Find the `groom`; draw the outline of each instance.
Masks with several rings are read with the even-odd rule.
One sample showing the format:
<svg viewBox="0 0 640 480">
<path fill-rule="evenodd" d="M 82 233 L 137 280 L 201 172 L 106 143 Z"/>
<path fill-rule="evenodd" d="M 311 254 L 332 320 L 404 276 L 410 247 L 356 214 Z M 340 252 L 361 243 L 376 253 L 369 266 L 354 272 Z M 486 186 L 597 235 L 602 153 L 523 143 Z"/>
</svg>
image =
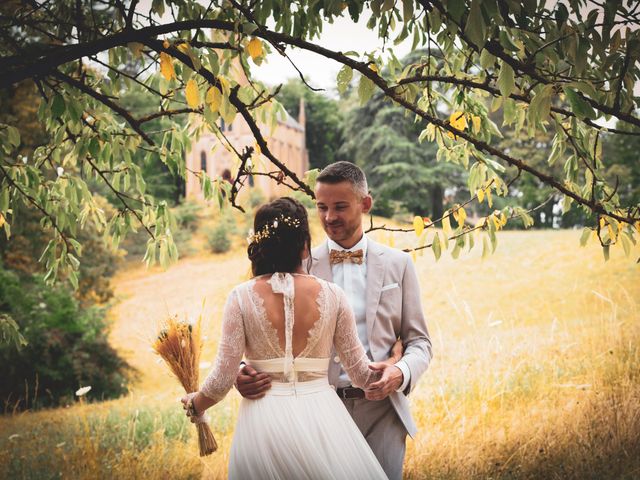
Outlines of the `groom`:
<svg viewBox="0 0 640 480">
<path fill-rule="evenodd" d="M 317 211 L 328 240 L 311 251 L 313 261 L 310 273 L 339 285 L 344 290 L 355 313 L 358 335 L 369 357 L 375 361 L 386 361 L 397 339 L 401 340 L 404 349 L 401 359 L 394 363 L 396 368 L 386 369 L 383 377 L 366 391 L 352 387 L 349 378 L 341 367 L 339 357 L 333 353 L 329 368 L 329 379 L 390 479 L 401 479 L 406 435 L 415 435 L 416 427 L 410 413 L 406 395 L 413 389 L 422 373 L 427 369 L 432 356 L 431 342 L 425 322 L 420 299 L 420 291 L 414 266 L 408 254 L 374 242 L 363 233 L 363 215 L 370 211 L 372 204 L 364 171 L 350 162 L 337 162 L 326 167 L 318 176 L 315 190 Z M 245 398 L 260 398 L 270 386 L 268 376 L 256 373 L 250 366 L 245 366 L 237 378 L 237 389 Z"/>
</svg>

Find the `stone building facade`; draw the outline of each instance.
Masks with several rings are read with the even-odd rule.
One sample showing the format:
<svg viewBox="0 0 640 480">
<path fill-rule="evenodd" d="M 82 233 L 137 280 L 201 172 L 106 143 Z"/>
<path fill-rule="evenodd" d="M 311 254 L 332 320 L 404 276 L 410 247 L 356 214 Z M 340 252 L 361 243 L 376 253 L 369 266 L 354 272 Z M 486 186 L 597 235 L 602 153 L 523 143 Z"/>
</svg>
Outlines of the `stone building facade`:
<svg viewBox="0 0 640 480">
<path fill-rule="evenodd" d="M 238 164 L 233 154 L 224 147 L 213 133 L 202 134 L 192 145 L 186 156 L 187 173 L 186 190 L 186 198 L 199 199 L 203 198 L 199 179 L 192 172 L 204 171 L 212 178 L 220 177 L 233 181 L 237 172 Z M 309 163 L 305 140 L 305 127 L 306 121 L 304 103 L 301 99 L 299 118 L 296 120 L 287 113 L 286 119 L 278 122 L 278 126 L 269 134 L 270 128 L 266 125 L 257 123 L 273 155 L 301 178 L 309 168 Z M 246 146 L 254 146 L 256 142 L 248 125 L 239 114 L 229 126 L 219 119 L 221 130 L 239 152 Z M 265 176 L 253 176 L 246 181 L 241 193 L 243 197 L 250 188 L 260 190 L 267 200 L 290 193 L 290 189 Z M 275 171 L 278 169 L 262 154 L 262 163 L 268 171 Z"/>
</svg>

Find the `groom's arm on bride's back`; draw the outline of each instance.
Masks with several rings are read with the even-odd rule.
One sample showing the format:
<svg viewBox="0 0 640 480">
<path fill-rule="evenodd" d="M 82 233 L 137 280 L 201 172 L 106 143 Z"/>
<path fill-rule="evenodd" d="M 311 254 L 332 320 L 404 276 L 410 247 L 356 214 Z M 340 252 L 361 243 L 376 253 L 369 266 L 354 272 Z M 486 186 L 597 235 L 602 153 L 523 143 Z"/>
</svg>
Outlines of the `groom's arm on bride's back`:
<svg viewBox="0 0 640 480">
<path fill-rule="evenodd" d="M 271 380 L 268 374 L 264 373 L 259 373 L 250 365 L 242 363 L 236 378 L 235 386 L 238 391 L 244 398 L 251 399 L 258 399 L 264 397 L 266 391 L 271 388 Z"/>
<path fill-rule="evenodd" d="M 421 298 L 421 291 L 415 267 L 411 258 L 408 254 L 402 253 L 406 263 L 402 279 L 402 311 L 400 335 L 404 348 L 402 360 L 408 366 L 410 373 L 409 382 L 404 391 L 406 395 L 414 388 L 421 375 L 427 370 L 433 355 L 432 344 L 426 323 Z"/>
</svg>

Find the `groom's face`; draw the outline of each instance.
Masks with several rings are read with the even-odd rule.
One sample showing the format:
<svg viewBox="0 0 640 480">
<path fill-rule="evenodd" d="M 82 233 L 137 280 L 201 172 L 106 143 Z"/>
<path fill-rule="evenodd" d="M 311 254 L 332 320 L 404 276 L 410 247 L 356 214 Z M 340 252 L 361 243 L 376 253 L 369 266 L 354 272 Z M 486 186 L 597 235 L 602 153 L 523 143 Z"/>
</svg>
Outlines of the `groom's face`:
<svg viewBox="0 0 640 480">
<path fill-rule="evenodd" d="M 361 197 L 349 181 L 332 184 L 317 182 L 315 190 L 317 211 L 323 228 L 329 237 L 344 248 L 350 248 L 358 242 L 362 236 L 362 215 L 371 209 L 372 201 L 370 196 Z"/>
</svg>

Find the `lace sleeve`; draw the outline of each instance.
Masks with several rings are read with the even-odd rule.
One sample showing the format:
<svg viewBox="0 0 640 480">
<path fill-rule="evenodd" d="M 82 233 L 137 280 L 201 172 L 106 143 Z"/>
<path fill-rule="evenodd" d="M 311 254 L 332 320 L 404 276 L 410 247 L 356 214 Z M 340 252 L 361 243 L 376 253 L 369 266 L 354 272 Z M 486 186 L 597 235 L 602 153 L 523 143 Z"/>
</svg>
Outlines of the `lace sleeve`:
<svg viewBox="0 0 640 480">
<path fill-rule="evenodd" d="M 349 376 L 354 386 L 365 388 L 371 383 L 377 380 L 380 375 L 376 372 L 371 371 L 368 367 L 370 362 L 362 345 L 358 337 L 357 332 L 354 313 L 349 303 L 345 293 L 339 287 L 334 290 L 338 297 L 337 320 L 334 336 L 334 345 L 339 356 L 343 367 Z"/>
<path fill-rule="evenodd" d="M 214 366 L 202 384 L 200 391 L 206 396 L 217 402 L 223 399 L 233 385 L 237 375 L 240 362 L 245 350 L 245 340 L 244 323 L 237 293 L 234 289 L 230 294 L 224 307 L 221 336 Z"/>
</svg>

